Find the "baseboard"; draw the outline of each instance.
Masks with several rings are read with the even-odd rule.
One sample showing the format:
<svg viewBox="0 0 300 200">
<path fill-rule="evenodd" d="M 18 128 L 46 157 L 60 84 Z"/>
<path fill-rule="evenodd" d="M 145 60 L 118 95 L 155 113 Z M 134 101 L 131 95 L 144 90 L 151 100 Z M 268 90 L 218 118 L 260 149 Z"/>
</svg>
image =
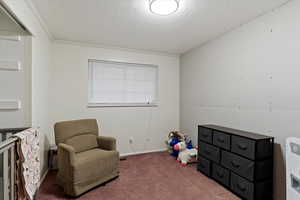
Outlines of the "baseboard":
<svg viewBox="0 0 300 200">
<path fill-rule="evenodd" d="M 159 152 L 167 151 L 167 149 L 165 148 L 161 149 L 154 150 L 144 151 L 136 152 L 128 153 L 120 154 L 120 157 L 124 157 L 129 156 L 137 155 L 150 153 Z"/>
<path fill-rule="evenodd" d="M 44 174 L 43 174 L 38 184 L 38 189 L 40 187 L 47 175 L 49 171 L 49 167 L 48 170 L 47 168 Z"/>
</svg>

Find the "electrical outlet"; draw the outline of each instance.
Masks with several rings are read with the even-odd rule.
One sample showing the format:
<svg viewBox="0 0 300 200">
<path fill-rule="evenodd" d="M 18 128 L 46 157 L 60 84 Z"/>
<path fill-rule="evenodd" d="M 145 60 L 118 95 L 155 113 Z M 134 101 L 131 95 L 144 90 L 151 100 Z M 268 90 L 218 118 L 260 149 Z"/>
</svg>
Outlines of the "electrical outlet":
<svg viewBox="0 0 300 200">
<path fill-rule="evenodd" d="M 131 138 L 130 136 L 129 141 L 130 144 L 133 143 L 134 140 L 132 136 Z"/>
<path fill-rule="evenodd" d="M 152 140 L 150 138 L 146 138 L 146 141 L 149 142 Z"/>
</svg>

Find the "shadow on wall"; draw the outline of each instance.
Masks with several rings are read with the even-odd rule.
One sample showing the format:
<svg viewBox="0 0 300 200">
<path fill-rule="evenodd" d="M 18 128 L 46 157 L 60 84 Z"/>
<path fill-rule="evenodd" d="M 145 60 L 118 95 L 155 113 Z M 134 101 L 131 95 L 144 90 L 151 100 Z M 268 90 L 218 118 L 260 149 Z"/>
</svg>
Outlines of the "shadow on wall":
<svg viewBox="0 0 300 200">
<path fill-rule="evenodd" d="M 50 142 L 48 138 L 48 137 L 43 135 L 44 139 L 43 144 L 44 144 L 43 148 L 44 148 L 42 152 L 43 159 L 43 163 L 41 163 L 42 167 L 41 165 L 41 172 L 40 176 L 43 177 L 43 175 L 45 175 L 46 170 L 47 172 L 48 166 L 48 154 L 50 147 Z"/>
<path fill-rule="evenodd" d="M 281 145 L 279 144 L 275 143 L 274 150 L 274 176 L 274 200 L 286 200 L 286 168 L 284 154 L 282 151 Z"/>
</svg>

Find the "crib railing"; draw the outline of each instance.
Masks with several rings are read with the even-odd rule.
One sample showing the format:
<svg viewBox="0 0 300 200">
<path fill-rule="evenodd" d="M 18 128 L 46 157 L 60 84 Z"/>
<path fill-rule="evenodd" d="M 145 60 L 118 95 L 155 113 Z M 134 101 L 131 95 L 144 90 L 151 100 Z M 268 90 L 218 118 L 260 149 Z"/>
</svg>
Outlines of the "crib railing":
<svg viewBox="0 0 300 200">
<path fill-rule="evenodd" d="M 14 200 L 15 198 L 15 160 L 16 150 L 15 148 L 17 139 L 10 137 L 14 134 L 22 131 L 26 129 L 27 128 L 15 128 L 11 129 L 0 129 L 0 200 Z"/>
</svg>

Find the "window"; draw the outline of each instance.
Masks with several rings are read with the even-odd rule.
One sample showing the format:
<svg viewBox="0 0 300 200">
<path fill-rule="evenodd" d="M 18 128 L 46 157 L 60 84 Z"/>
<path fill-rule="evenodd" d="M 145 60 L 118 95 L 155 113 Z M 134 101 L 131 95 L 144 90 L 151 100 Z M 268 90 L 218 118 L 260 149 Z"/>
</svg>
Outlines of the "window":
<svg viewBox="0 0 300 200">
<path fill-rule="evenodd" d="M 157 104 L 158 73 L 158 67 L 154 65 L 125 63 L 109 61 L 89 60 L 89 106 L 153 106 Z"/>
</svg>

